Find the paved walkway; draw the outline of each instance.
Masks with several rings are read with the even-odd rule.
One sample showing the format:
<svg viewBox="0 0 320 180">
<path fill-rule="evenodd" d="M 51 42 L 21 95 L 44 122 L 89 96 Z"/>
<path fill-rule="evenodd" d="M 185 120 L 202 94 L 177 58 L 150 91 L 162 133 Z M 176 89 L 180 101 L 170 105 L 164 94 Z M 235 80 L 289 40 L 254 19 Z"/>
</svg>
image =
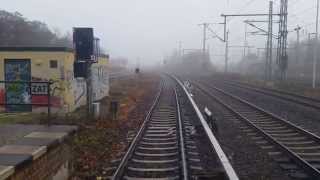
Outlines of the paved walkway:
<svg viewBox="0 0 320 180">
<path fill-rule="evenodd" d="M 23 137 L 28 134 L 36 130 L 45 127 L 42 125 L 30 125 L 17 124 L 13 125 L 0 125 L 0 146 L 2 146 L 6 144 L 11 144 L 18 140 L 18 139 Z"/>
<path fill-rule="evenodd" d="M 39 158 L 51 149 L 64 141 L 65 138 L 77 130 L 77 126 L 70 126 L 56 125 L 52 126 L 40 125 L 28 125 L 17 124 L 13 125 L 0 125 L 0 180 L 5 179 L 13 174 L 18 167 L 24 166 Z"/>
</svg>

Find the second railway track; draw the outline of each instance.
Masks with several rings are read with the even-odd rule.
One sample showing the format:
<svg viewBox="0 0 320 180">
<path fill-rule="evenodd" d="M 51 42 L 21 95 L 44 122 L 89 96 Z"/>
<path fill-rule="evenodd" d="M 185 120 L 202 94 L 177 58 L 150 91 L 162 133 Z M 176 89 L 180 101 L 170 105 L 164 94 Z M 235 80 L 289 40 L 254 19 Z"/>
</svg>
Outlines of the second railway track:
<svg viewBox="0 0 320 180">
<path fill-rule="evenodd" d="M 227 89 L 230 88 L 237 88 L 244 89 L 244 90 L 257 92 L 261 94 L 275 97 L 281 99 L 308 107 L 315 108 L 313 109 L 320 110 L 320 100 L 318 99 L 313 98 L 293 93 L 280 90 L 273 89 L 261 87 L 256 87 L 253 85 L 247 83 L 243 83 L 235 81 L 229 80 L 231 81 L 222 80 L 224 81 L 218 80 L 214 80 L 214 82 L 218 83 Z"/>
<path fill-rule="evenodd" d="M 190 103 L 190 97 L 182 86 L 181 82 L 176 83 L 173 79 L 166 77 L 164 81 L 161 90 L 158 95 L 142 126 L 125 154 L 112 179 L 145 180 L 149 180 L 153 179 L 158 180 L 185 179 L 212 179 L 223 180 L 225 179 L 238 180 L 237 176 L 228 160 L 214 137 L 212 137 L 212 131 L 208 132 L 207 124 L 203 126 L 203 120 L 199 120 L 197 109 L 193 109 L 195 104 Z"/>
<path fill-rule="evenodd" d="M 211 85 L 199 83 L 194 83 L 200 90 L 220 103 L 241 119 L 248 125 L 247 131 L 254 135 L 254 138 L 259 140 L 260 146 L 268 151 L 270 155 L 277 156 L 276 160 L 292 173 L 301 172 L 308 174 L 307 176 L 302 175 L 300 176 L 305 178 L 312 177 L 309 179 L 320 179 L 320 138 L 317 136 L 287 121 L 252 104 L 240 98 Z"/>
</svg>

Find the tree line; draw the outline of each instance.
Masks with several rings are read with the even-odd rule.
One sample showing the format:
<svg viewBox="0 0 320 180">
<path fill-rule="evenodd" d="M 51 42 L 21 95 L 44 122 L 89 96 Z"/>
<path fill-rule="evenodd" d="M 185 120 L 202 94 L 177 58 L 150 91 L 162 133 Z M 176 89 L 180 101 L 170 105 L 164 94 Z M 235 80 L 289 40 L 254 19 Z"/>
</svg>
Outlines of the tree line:
<svg viewBox="0 0 320 180">
<path fill-rule="evenodd" d="M 70 33 L 68 33 L 63 35 L 62 36 L 58 30 L 52 30 L 43 22 L 35 20 L 30 20 L 24 17 L 18 12 L 9 12 L 4 10 L 0 10 L 0 46 L 59 46 L 72 47 L 72 38 Z"/>
</svg>

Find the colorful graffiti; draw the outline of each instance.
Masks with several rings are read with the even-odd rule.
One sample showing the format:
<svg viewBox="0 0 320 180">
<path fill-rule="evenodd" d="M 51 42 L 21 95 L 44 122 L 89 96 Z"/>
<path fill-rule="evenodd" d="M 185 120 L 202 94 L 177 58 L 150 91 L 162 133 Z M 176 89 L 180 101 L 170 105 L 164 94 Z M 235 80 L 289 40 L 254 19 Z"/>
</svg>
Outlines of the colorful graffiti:
<svg viewBox="0 0 320 180">
<path fill-rule="evenodd" d="M 5 73 L 0 76 L 8 78 L 4 80 L 21 81 L 27 81 L 32 82 L 53 80 L 55 82 L 51 87 L 51 103 L 53 108 L 51 112 L 63 113 L 72 111 L 86 103 L 86 83 L 85 79 L 78 79 L 74 78 L 73 67 L 63 61 L 59 62 L 60 66 L 56 69 L 44 66 L 33 66 L 37 60 L 30 59 L 27 66 L 24 63 L 24 59 L 8 59 L 9 64 L 4 63 Z M 31 104 L 40 104 L 43 106 L 35 106 L 37 105 L 30 106 L 30 111 L 37 110 L 33 112 L 45 112 L 46 105 L 48 102 L 48 98 L 46 94 L 47 90 L 44 83 L 35 85 L 34 83 L 28 83 L 23 85 L 11 84 L 4 85 L 0 83 L 0 102 L 4 104 L 6 102 L 21 102 Z M 97 101 L 108 95 L 109 89 L 109 83 L 106 65 L 94 64 L 92 70 L 92 83 L 94 100 Z M 30 62 L 32 65 L 32 74 L 31 72 Z M 1 108 L 1 110 L 7 110 L 7 108 Z"/>
<path fill-rule="evenodd" d="M 50 90 L 51 88 L 51 103 L 52 107 L 54 107 L 61 108 L 63 103 L 62 100 L 61 94 L 56 91 L 62 89 L 61 87 L 60 80 L 53 80 L 55 83 L 52 84 Z M 48 104 L 48 99 L 47 95 L 43 94 L 48 90 L 44 87 L 40 89 L 35 90 L 37 91 L 35 94 L 33 91 L 32 96 L 32 103 L 37 104 Z M 32 76 L 32 81 L 45 81 L 45 82 L 49 81 L 49 79 L 41 78 Z M 37 106 L 36 106 L 32 108 L 37 108 Z M 39 93 L 39 90 L 40 91 L 42 92 Z"/>
<path fill-rule="evenodd" d="M 7 104 L 12 104 L 10 105 L 6 105 L 6 111 L 12 112 L 21 111 L 31 111 L 32 107 L 29 105 L 22 105 L 25 104 L 30 104 L 31 102 L 31 98 L 30 85 L 27 83 L 6 83 L 5 86 L 6 93 L 5 94 L 5 100 Z M 8 81 L 30 81 L 31 77 L 31 67 L 30 60 L 15 60 L 9 59 L 11 60 L 5 60 L 5 80 Z"/>
</svg>

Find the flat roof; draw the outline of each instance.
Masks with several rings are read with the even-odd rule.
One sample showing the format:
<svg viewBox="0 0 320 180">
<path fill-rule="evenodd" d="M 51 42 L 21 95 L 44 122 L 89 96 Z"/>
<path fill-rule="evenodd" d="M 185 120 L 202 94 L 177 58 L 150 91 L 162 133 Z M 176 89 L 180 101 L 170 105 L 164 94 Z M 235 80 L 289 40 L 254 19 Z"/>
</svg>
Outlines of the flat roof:
<svg viewBox="0 0 320 180">
<path fill-rule="evenodd" d="M 11 52 L 26 51 L 30 51 L 47 52 L 74 52 L 74 50 L 73 48 L 65 47 L 43 47 L 25 46 L 0 46 L 0 52 L 7 51 Z M 100 54 L 99 57 L 109 58 L 109 54 Z"/>
<path fill-rule="evenodd" d="M 0 51 L 34 51 L 51 52 L 72 52 L 75 51 L 71 48 L 65 47 L 37 47 L 25 46 L 27 47 L 19 46 L 11 46 L 13 47 L 7 46 L 0 46 Z"/>
</svg>

